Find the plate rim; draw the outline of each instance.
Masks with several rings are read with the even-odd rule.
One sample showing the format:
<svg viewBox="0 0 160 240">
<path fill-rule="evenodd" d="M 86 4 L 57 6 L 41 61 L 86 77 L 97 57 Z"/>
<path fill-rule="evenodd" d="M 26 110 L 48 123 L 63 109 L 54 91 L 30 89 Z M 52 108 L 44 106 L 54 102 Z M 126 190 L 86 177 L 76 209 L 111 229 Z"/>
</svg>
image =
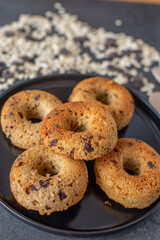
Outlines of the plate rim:
<svg viewBox="0 0 160 240">
<path fill-rule="evenodd" d="M 26 216 L 19 212 L 8 204 L 3 198 L 3 196 L 0 192 L 0 202 L 1 206 L 5 208 L 6 210 L 19 219 L 28 224 L 39 229 L 55 234 L 59 234 L 67 236 L 81 236 L 86 237 L 105 234 L 109 233 L 113 233 L 129 227 L 141 221 L 146 218 L 150 215 L 154 213 L 160 206 L 160 197 L 158 200 L 157 198 L 157 203 L 148 211 L 140 217 L 128 223 L 114 227 L 94 230 L 78 230 L 72 229 L 74 230 L 63 229 L 52 227 L 36 221 Z M 51 75 L 41 76 L 30 79 L 24 79 L 26 80 L 16 82 L 15 84 L 8 89 L 3 91 L 0 95 L 0 101 L 3 101 L 3 98 L 7 95 L 11 93 L 12 95 L 12 91 L 18 91 L 18 88 L 25 87 L 27 87 L 39 81 L 42 82 L 46 80 L 51 80 L 49 81 L 56 80 L 56 77 L 65 81 L 65 77 L 67 81 L 68 80 L 75 80 L 81 78 L 83 78 L 94 77 L 90 75 L 74 74 L 60 74 L 62 75 L 56 74 L 58 75 Z M 152 106 L 141 96 L 137 90 L 127 87 L 134 97 L 135 98 L 143 104 L 147 110 L 147 114 L 150 115 L 152 114 L 154 117 L 154 122 L 160 120 L 160 116 Z M 159 130 L 160 130 L 160 126 L 159 128 L 157 123 L 156 125 Z"/>
</svg>

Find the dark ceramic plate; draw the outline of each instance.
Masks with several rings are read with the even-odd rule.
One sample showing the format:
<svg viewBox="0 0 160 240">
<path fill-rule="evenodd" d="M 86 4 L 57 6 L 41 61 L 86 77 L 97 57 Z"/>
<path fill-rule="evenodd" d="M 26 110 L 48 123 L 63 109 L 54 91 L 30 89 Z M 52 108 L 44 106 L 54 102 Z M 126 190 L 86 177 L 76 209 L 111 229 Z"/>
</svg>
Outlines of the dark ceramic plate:
<svg viewBox="0 0 160 240">
<path fill-rule="evenodd" d="M 9 174 L 12 164 L 15 159 L 22 151 L 22 150 L 15 147 L 7 140 L 0 129 L 0 153 L 1 157 L 0 178 L 0 201 L 2 205 L 12 213 L 26 222 L 34 226 L 51 232 L 69 235 L 77 235 L 86 236 L 111 232 L 122 229 L 139 221 L 146 217 L 158 208 L 160 200 L 158 200 L 149 207 L 143 210 L 131 209 L 127 209 L 113 201 L 109 200 L 112 206 L 106 205 L 103 203 L 109 199 L 107 197 L 95 183 L 93 168 L 93 161 L 87 163 L 89 174 L 89 183 L 87 191 L 83 199 L 76 205 L 70 208 L 66 211 L 51 214 L 50 216 L 41 216 L 36 212 L 24 209 L 14 199 L 9 187 Z M 160 118 L 148 104 L 142 100 L 136 94 L 132 92 L 136 105 L 136 110 L 129 126 L 121 131 L 119 133 L 119 137 L 131 137 L 140 139 L 146 142 L 150 145 L 158 152 L 160 148 L 160 131 L 159 124 Z M 68 97 L 71 92 L 74 85 L 80 80 L 85 78 L 85 76 L 57 76 L 41 77 L 33 80 L 25 81 L 21 84 L 17 84 L 8 91 L 1 95 L 0 108 L 1 109 L 4 103 L 9 96 L 21 90 L 28 89 L 41 89 L 53 93 L 63 101 L 67 101 Z"/>
</svg>

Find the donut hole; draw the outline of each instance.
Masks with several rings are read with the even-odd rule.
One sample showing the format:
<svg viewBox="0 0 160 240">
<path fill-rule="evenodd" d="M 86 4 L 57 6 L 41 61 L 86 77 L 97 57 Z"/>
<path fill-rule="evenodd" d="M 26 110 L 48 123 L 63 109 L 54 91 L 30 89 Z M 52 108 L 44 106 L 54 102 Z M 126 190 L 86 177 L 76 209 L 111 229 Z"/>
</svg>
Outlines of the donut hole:
<svg viewBox="0 0 160 240">
<path fill-rule="evenodd" d="M 96 100 L 106 105 L 109 105 L 110 103 L 108 95 L 108 92 L 99 93 L 101 92 L 97 93 L 96 94 Z"/>
<path fill-rule="evenodd" d="M 60 169 L 58 169 L 54 166 L 48 162 L 49 163 L 40 163 L 40 166 L 39 164 L 37 171 L 38 169 L 38 174 L 45 177 L 51 177 L 58 174 L 59 170 Z"/>
<path fill-rule="evenodd" d="M 123 168 L 125 171 L 126 172 L 130 175 L 136 176 L 140 175 L 140 163 L 137 159 L 131 158 L 124 158 L 123 161 Z"/>
<path fill-rule="evenodd" d="M 69 130 L 67 131 L 78 132 L 85 132 L 88 128 L 87 123 L 79 119 L 80 120 L 76 119 L 70 119 L 70 120 L 66 122 L 67 123 L 63 125 L 64 129 Z M 81 117 L 83 117 L 82 115 Z"/>
<path fill-rule="evenodd" d="M 41 122 L 43 120 L 41 116 L 39 114 L 35 113 L 35 114 L 30 112 L 29 111 L 26 115 L 27 120 L 34 124 L 37 123 Z"/>
</svg>

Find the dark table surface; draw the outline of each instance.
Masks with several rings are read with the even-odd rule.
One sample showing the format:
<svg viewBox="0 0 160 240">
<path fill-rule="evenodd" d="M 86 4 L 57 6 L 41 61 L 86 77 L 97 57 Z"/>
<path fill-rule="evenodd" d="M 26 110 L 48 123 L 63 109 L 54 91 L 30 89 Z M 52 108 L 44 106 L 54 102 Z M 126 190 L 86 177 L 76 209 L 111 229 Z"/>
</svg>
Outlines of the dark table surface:
<svg viewBox="0 0 160 240">
<path fill-rule="evenodd" d="M 159 43 L 160 37 L 160 6 L 154 5 L 109 2 L 105 1 L 85 0 L 69 0 L 65 1 L 60 1 L 69 12 L 72 13 L 77 14 L 82 21 L 87 21 L 91 26 L 96 27 L 104 26 L 106 30 L 116 32 L 123 32 L 136 38 L 140 38 L 149 44 L 155 47 L 160 51 L 160 47 Z M 28 239 L 32 240 L 63 239 L 70 239 L 70 237 L 65 237 L 44 232 L 36 229 L 20 221 L 9 213 L 0 205 L 0 240 L 24 240 Z M 55 1 L 49 0 L 0 0 L 0 25 L 3 25 L 17 19 L 20 13 L 43 14 L 47 10 L 52 10 L 52 6 Z M 116 233 L 103 236 L 96 237 L 96 239 L 130 239 L 134 240 L 153 239 L 160 239 L 160 209 L 159 209 L 149 217 L 138 224 Z M 123 23 L 122 27 L 116 27 L 114 23 L 116 19 L 121 19 Z M 156 83 L 156 88 L 160 91 L 160 86 Z M 153 76 L 153 82 L 155 83 Z"/>
</svg>

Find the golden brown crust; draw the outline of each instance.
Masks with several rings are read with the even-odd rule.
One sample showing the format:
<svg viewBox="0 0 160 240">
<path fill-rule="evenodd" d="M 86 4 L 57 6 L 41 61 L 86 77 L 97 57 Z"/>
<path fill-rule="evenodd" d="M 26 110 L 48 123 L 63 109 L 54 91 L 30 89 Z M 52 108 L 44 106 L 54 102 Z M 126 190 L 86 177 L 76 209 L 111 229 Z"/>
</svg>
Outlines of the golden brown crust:
<svg viewBox="0 0 160 240">
<path fill-rule="evenodd" d="M 26 208 L 38 211 L 41 215 L 45 214 L 50 215 L 52 212 L 66 210 L 71 206 L 77 203 L 82 199 L 85 192 L 87 188 L 88 177 L 88 173 L 87 168 L 84 161 L 77 161 L 70 158 L 62 155 L 58 155 L 54 154 L 51 150 L 42 145 L 31 148 L 20 155 L 18 157 L 13 164 L 10 174 L 10 182 L 11 190 L 14 196 L 18 203 Z"/>
<path fill-rule="evenodd" d="M 121 204 L 127 208 L 137 208 L 141 209 L 150 206 L 153 202 L 157 200 L 160 195 L 160 157 L 158 153 L 151 147 L 145 143 L 139 140 L 130 138 L 125 138 L 123 139 L 119 139 L 115 148 L 112 152 L 105 156 L 96 160 L 95 162 L 94 171 L 95 169 L 96 182 L 101 188 L 108 196 L 108 197 Z M 124 169 L 128 169 L 133 171 L 137 175 L 131 175 L 127 173 Z"/>
<path fill-rule="evenodd" d="M 114 118 L 116 122 L 118 130 L 120 130 L 129 124 L 133 114 L 135 106 L 134 105 L 134 101 L 132 96 L 128 90 L 125 87 L 106 78 L 100 77 L 94 77 L 86 79 L 85 79 L 78 83 L 73 90 L 69 98 L 69 101 L 85 101 L 98 104 L 99 105 L 103 106 L 106 110 L 110 112 Z"/>
<path fill-rule="evenodd" d="M 5 103 L 2 109 L 1 118 L 1 123 L 2 129 L 5 134 L 7 138 L 9 138 L 14 145 L 20 148 L 27 149 L 32 146 L 41 144 L 40 131 L 42 123 L 43 122 L 33 123 L 28 119 L 33 118 L 37 118 L 43 120 L 48 113 L 49 112 L 58 105 L 62 103 L 58 98 L 51 94 L 47 92 L 39 90 L 25 90 L 27 91 L 22 91 L 15 94 L 8 99 Z"/>
<path fill-rule="evenodd" d="M 75 159 L 91 160 L 101 156 L 111 151 L 114 147 L 117 141 L 117 130 L 115 122 L 113 118 L 109 112 L 106 113 L 101 107 L 97 108 L 97 105 L 90 104 L 86 102 L 69 102 L 59 106 L 49 113 L 43 122 L 41 132 L 41 136 L 46 146 L 52 149 L 55 153 L 70 156 Z"/>
</svg>

